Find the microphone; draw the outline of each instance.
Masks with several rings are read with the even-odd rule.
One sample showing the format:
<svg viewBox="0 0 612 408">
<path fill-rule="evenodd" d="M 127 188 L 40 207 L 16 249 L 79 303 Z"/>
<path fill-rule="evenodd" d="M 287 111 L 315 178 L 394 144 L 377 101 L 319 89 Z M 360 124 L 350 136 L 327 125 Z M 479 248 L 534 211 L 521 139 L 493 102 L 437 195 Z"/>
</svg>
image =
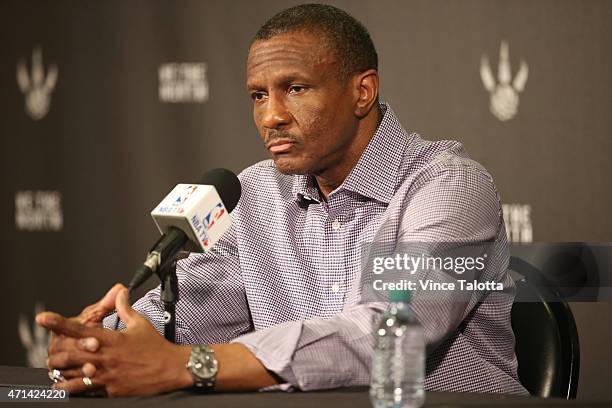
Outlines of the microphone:
<svg viewBox="0 0 612 408">
<path fill-rule="evenodd" d="M 231 220 L 229 213 L 238 203 L 241 192 L 241 185 L 236 175 L 227 169 L 220 168 L 206 172 L 198 184 L 179 184 L 152 210 L 151 215 L 157 227 L 162 235 L 149 252 L 144 262 L 136 271 L 128 287 L 130 292 L 144 283 L 152 274 L 157 273 L 181 251 L 200 252 L 207 252 L 231 226 Z"/>
</svg>

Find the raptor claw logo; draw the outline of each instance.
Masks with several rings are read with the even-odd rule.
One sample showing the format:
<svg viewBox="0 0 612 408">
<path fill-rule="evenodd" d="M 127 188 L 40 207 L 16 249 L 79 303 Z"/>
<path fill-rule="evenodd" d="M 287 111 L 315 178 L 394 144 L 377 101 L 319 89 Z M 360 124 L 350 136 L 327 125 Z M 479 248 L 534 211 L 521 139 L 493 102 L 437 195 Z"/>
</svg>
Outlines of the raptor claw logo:
<svg viewBox="0 0 612 408">
<path fill-rule="evenodd" d="M 30 329 L 30 319 L 23 315 L 19 315 L 18 330 L 20 339 L 27 352 L 28 363 L 32 367 L 42 368 L 46 366 L 47 350 L 51 337 L 47 330 L 35 323 L 34 323 Z M 38 302 L 35 307 L 35 315 L 43 311 L 45 307 Z"/>
<path fill-rule="evenodd" d="M 25 94 L 25 109 L 29 116 L 34 120 L 40 120 L 49 112 L 51 94 L 53 91 L 57 82 L 58 74 L 57 64 L 53 64 L 48 68 L 46 77 L 44 70 L 41 47 L 36 47 L 33 51 L 32 56 L 31 75 L 28 73 L 27 66 L 24 60 L 20 60 L 17 65 L 17 82 L 21 91 Z"/>
<path fill-rule="evenodd" d="M 506 41 L 502 41 L 500 47 L 500 54 L 498 68 L 498 84 L 494 79 L 487 55 L 482 55 L 480 66 L 480 74 L 484 87 L 490 94 L 490 112 L 501 121 L 507 121 L 513 118 L 518 112 L 519 100 L 519 94 L 524 90 L 528 76 L 528 67 L 524 60 L 521 60 L 520 67 L 513 81 L 509 56 L 509 48 Z"/>
</svg>

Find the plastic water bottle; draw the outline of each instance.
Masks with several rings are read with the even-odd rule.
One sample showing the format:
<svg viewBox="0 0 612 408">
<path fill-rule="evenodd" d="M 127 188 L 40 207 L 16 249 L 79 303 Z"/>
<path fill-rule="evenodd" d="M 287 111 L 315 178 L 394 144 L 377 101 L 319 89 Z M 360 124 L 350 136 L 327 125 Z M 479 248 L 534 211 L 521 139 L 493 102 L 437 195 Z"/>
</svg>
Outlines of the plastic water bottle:
<svg viewBox="0 0 612 408">
<path fill-rule="evenodd" d="M 425 361 L 425 345 L 423 329 L 409 306 L 411 291 L 392 291 L 389 293 L 391 304 L 389 310 L 384 314 L 375 334 L 375 348 L 372 363 L 370 399 L 374 408 L 414 408 L 423 406 L 425 397 L 423 385 Z"/>
</svg>

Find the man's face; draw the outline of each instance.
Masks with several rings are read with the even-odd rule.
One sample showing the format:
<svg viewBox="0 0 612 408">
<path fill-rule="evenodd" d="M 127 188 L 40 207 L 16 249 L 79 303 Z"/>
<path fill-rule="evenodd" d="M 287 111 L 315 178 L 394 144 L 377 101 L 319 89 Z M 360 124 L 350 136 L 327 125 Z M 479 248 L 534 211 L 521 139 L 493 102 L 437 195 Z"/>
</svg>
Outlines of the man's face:
<svg viewBox="0 0 612 408">
<path fill-rule="evenodd" d="M 356 134 L 357 120 L 354 114 L 354 105 L 357 95 L 352 91 L 349 79 L 339 79 L 338 67 L 333 53 L 326 48 L 320 34 L 297 31 L 276 36 L 268 40 L 257 41 L 251 46 L 247 64 L 247 83 L 248 91 L 253 100 L 253 113 L 255 124 L 279 171 L 286 174 L 321 174 L 346 158 L 348 149 Z"/>
</svg>

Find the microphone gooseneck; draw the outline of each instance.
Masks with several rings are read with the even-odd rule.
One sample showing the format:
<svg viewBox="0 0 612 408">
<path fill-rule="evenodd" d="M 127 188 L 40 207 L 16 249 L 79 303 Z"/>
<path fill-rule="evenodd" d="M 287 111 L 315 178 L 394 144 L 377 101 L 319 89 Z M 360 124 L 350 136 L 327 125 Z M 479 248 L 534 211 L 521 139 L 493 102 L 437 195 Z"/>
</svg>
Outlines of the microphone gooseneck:
<svg viewBox="0 0 612 408">
<path fill-rule="evenodd" d="M 161 280 L 165 279 L 164 272 L 182 250 L 204 252 L 208 251 L 226 230 L 231 223 L 228 213 L 234 209 L 240 199 L 241 191 L 241 184 L 236 175 L 227 169 L 219 168 L 205 173 L 196 185 L 187 185 L 179 184 L 166 197 L 151 214 L 163 235 L 157 241 L 149 251 L 145 260 L 137 269 L 129 283 L 128 288 L 130 294 L 148 280 L 153 274 L 157 274 Z M 211 186 L 215 189 L 201 189 L 195 190 L 200 186 Z M 115 324 L 115 331 L 119 324 L 119 317 Z"/>
</svg>

